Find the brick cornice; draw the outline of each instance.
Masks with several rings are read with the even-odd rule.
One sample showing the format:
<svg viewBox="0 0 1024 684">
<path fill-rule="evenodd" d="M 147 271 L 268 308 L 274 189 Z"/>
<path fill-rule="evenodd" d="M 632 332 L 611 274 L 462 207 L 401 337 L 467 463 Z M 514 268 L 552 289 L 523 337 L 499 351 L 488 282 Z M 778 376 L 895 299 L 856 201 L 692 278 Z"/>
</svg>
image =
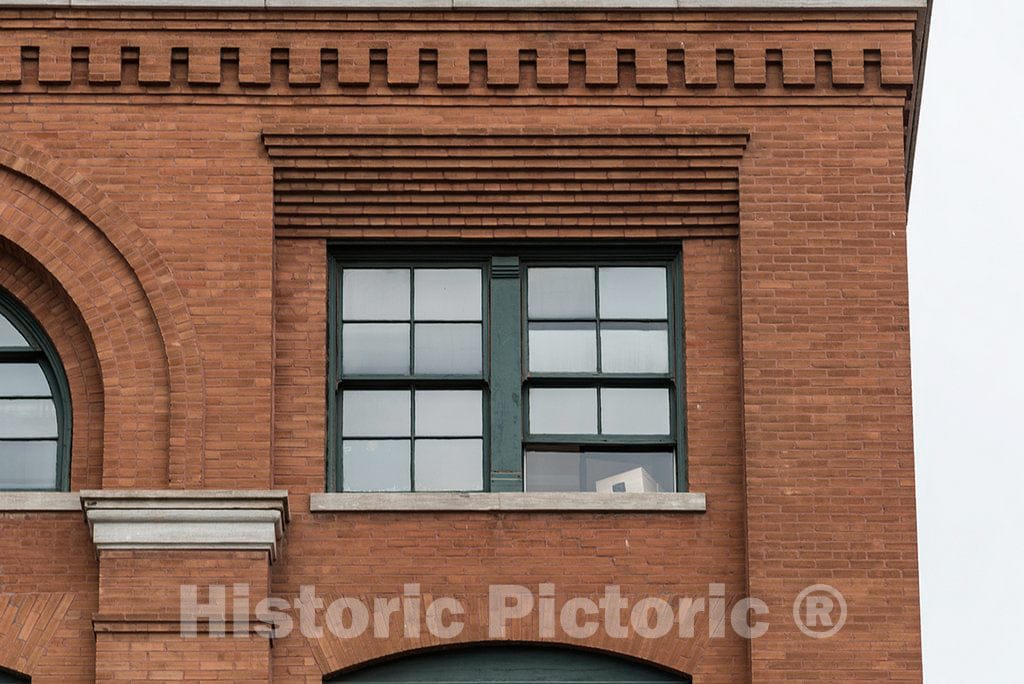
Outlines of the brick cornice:
<svg viewBox="0 0 1024 684">
<path fill-rule="evenodd" d="M 232 23 L 199 13 L 183 22 L 180 14 L 132 21 L 95 13 L 52 24 L 45 18 L 31 20 L 0 17 L 0 94 L 36 93 L 109 95 L 114 93 L 166 95 L 187 92 L 201 95 L 336 97 L 345 98 L 410 96 L 453 98 L 468 97 L 595 98 L 647 96 L 756 98 L 811 95 L 833 97 L 903 95 L 913 83 L 915 13 L 884 12 L 847 15 L 804 13 L 634 13 L 626 16 L 587 14 L 572 16 L 511 13 L 499 19 L 482 14 L 426 13 L 399 16 L 333 13 L 313 21 L 300 13 L 285 18 L 271 13 L 242 13 Z"/>
</svg>

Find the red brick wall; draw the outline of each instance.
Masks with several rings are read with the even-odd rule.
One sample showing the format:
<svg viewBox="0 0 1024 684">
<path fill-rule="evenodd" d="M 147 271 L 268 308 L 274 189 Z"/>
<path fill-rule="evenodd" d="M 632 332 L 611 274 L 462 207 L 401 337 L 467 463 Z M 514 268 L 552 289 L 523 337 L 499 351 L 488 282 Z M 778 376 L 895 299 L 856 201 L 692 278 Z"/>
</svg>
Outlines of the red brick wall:
<svg viewBox="0 0 1024 684">
<path fill-rule="evenodd" d="M 73 487 L 288 488 L 293 515 L 279 561 L 270 570 L 271 593 L 292 599 L 304 583 L 329 596 L 395 595 L 411 580 L 433 595 L 486 595 L 486 584 L 555 582 L 560 594 L 597 593 L 609 582 L 635 595 L 705 595 L 710 581 L 764 599 L 772 609 L 769 634 L 750 643 L 739 638 L 610 642 L 599 645 L 694 673 L 697 682 L 920 679 L 906 297 L 904 123 L 916 14 L 895 12 L 774 14 L 682 13 L 548 15 L 137 13 L 1 10 L 0 29 L 0 231 L 0 278 L 0 284 L 19 294 L 57 342 L 76 401 Z M 326 237 L 667 237 L 681 242 L 684 258 L 688 439 L 691 489 L 708 493 L 708 513 L 699 515 L 471 514 L 310 514 L 307 494 L 324 491 L 326 284 Z M 259 137 L 264 130 L 557 131 L 746 133 L 749 138 L 739 169 L 739 227 L 458 228 L 444 225 L 338 231 L 311 238 L 274 231 L 272 163 Z M 162 632 L 91 632 L 92 612 L 129 614 L 129 597 L 154 584 L 167 601 L 178 578 L 206 576 L 186 555 L 161 555 L 97 563 L 78 515 L 0 513 L 0 595 L 71 591 L 75 599 L 29 670 L 43 682 L 131 679 L 136 668 L 191 679 L 318 681 L 325 673 L 411 646 L 403 641 L 279 638 L 270 652 L 229 639 L 188 643 Z M 789 615 L 796 592 L 815 581 L 833 584 L 848 596 L 850 623 L 832 640 L 812 640 L 797 632 Z M 222 575 L 253 576 L 252 560 L 234 557 Z M 190 659 L 212 669 L 199 673 L 180 667 Z M 42 539 L 72 540 L 50 549 Z"/>
</svg>

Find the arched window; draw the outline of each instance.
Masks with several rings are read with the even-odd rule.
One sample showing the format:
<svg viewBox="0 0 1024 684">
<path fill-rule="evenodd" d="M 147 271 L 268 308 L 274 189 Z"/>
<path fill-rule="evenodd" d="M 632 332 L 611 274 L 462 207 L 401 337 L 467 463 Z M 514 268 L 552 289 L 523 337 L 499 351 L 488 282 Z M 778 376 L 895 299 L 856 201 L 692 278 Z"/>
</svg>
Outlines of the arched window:
<svg viewBox="0 0 1024 684">
<path fill-rule="evenodd" d="M 517 644 L 464 647 L 417 653 L 362 668 L 325 679 L 329 683 L 364 682 L 406 684 L 444 682 L 450 684 L 572 683 L 585 682 L 645 684 L 693 684 L 688 676 L 675 674 L 654 666 L 604 653 L 559 647 Z"/>
<path fill-rule="evenodd" d="M 0 490 L 67 490 L 69 486 L 69 460 L 71 433 L 71 410 L 66 378 L 57 353 L 42 328 L 20 303 L 5 291 L 0 290 Z"/>
</svg>

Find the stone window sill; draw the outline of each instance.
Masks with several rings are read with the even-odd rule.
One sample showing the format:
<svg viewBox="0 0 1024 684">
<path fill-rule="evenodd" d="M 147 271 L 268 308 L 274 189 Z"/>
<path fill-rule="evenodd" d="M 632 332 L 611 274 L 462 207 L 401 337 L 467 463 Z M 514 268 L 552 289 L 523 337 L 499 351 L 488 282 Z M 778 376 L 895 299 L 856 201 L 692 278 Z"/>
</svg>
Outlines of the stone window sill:
<svg viewBox="0 0 1024 684">
<path fill-rule="evenodd" d="M 702 513 L 706 511 L 706 494 L 689 492 L 683 493 L 497 493 L 478 493 L 324 493 L 311 495 L 310 506 L 312 512 L 464 512 L 487 511 L 518 512 L 575 512 L 614 513 L 655 512 L 678 513 Z"/>
<path fill-rule="evenodd" d="M 82 507 L 79 492 L 9 492 L 0 492 L 0 513 L 7 512 L 82 512 Z"/>
</svg>

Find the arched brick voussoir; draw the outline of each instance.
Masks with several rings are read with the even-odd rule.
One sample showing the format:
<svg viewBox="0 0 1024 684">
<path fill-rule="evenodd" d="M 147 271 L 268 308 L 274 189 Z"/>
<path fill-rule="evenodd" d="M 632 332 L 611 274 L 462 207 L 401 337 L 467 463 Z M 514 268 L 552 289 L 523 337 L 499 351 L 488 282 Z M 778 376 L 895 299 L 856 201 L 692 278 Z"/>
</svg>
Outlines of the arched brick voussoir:
<svg viewBox="0 0 1024 684">
<path fill-rule="evenodd" d="M 396 634 L 404 637 L 401 612 L 393 619 L 386 617 L 393 634 L 383 638 L 375 633 L 375 618 L 371 615 L 367 629 L 358 635 L 345 635 L 331 629 L 327 616 L 320 614 L 322 628 L 318 635 L 300 635 L 297 626 L 290 638 L 305 638 L 323 676 L 363 667 L 377 662 L 437 648 L 529 643 L 574 648 L 606 653 L 655 665 L 679 674 L 693 675 L 701 672 L 701 662 L 712 631 L 706 621 L 694 620 L 692 632 L 682 635 L 675 627 L 663 636 L 642 635 L 629 626 L 628 610 L 625 614 L 626 635 L 617 635 L 618 628 L 604 623 L 602 616 L 586 615 L 578 618 L 580 623 L 595 621 L 596 627 L 592 634 L 570 635 L 562 628 L 560 614 L 563 603 L 556 603 L 554 615 L 554 636 L 546 636 L 537 607 L 522 618 L 507 620 L 504 635 L 491 629 L 502 621 L 498 615 L 491 615 L 487 597 L 463 595 L 443 597 L 458 600 L 463 612 L 445 618 L 446 622 L 453 620 L 463 625 L 457 635 L 440 637 L 425 628 L 411 638 L 395 638 Z M 367 596 L 354 597 L 372 612 L 375 597 Z M 342 596 L 320 595 L 326 607 Z M 424 607 L 441 596 L 423 595 Z M 666 595 L 660 597 L 672 606 L 678 597 Z M 294 625 L 300 625 L 297 613 L 292 615 Z"/>
<path fill-rule="evenodd" d="M 27 144 L 0 136 L 0 169 L 8 172 L 0 184 L 5 201 L 0 202 L 0 232 L 33 256 L 60 281 L 81 310 L 96 343 L 108 399 L 106 423 L 115 430 L 105 432 L 104 487 L 154 486 L 197 487 L 202 485 L 205 425 L 205 384 L 197 335 L 186 302 L 169 268 L 150 239 L 115 203 L 78 172 L 67 168 L 66 164 Z M 158 370 L 167 380 L 156 395 L 165 394 L 168 413 L 165 441 L 166 466 L 161 481 L 154 481 L 152 473 L 139 480 L 124 462 L 107 460 L 115 454 L 130 457 L 131 444 L 114 444 L 118 434 L 110 416 L 123 423 L 151 403 L 129 379 L 133 374 L 123 369 L 113 374 L 119 357 L 139 347 L 142 341 L 157 348 L 142 350 L 151 355 L 150 360 L 134 359 L 147 372 Z M 112 392 L 142 403 L 120 415 L 109 402 Z M 24 224 L 17 228 L 19 214 L 22 221 L 31 216 L 38 221 L 48 216 L 47 226 Z M 146 317 L 153 321 L 155 340 L 145 339 Z M 122 265 L 133 284 L 125 282 L 110 264 Z M 109 252 L 103 259 L 88 252 L 97 248 Z M 2 206 L 13 201 L 12 193 L 18 194 L 18 208 Z M 28 184 L 14 190 L 19 176 Z M 90 262 L 95 261 L 95 272 L 89 274 Z M 158 362 L 162 369 L 145 368 Z M 134 427 L 144 427 L 143 420 Z"/>
</svg>

